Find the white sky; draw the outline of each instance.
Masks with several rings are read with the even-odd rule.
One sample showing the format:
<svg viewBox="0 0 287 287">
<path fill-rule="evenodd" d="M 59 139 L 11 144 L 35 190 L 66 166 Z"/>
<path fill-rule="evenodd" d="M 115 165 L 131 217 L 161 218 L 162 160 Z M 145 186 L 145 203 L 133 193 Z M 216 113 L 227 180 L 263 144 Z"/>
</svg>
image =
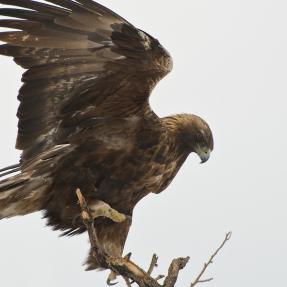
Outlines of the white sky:
<svg viewBox="0 0 287 287">
<path fill-rule="evenodd" d="M 171 259 L 178 256 L 192 256 L 189 265 L 181 274 L 178 286 L 189 286 L 190 281 L 199 271 L 203 263 L 222 240 L 227 231 L 233 230 L 232 239 L 215 261 L 208 274 L 216 279 L 205 286 L 237 287 L 248 286 L 287 286 L 286 272 L 287 242 L 286 180 L 287 112 L 287 32 L 287 2 L 283 0 L 212 0 L 166 1 L 100 0 L 137 26 L 158 38 L 174 57 L 174 71 L 158 85 L 151 99 L 152 106 L 159 115 L 184 112 L 200 115 L 210 124 L 215 136 L 215 149 L 209 162 L 204 165 L 198 164 L 199 159 L 191 155 L 169 188 L 161 194 L 147 197 L 136 207 L 133 223 L 126 246 L 126 253 L 132 251 L 134 260 L 142 266 L 147 266 L 153 251 L 160 256 L 158 273 L 164 273 Z M 58 233 L 50 230 L 41 219 L 41 213 L 0 221 L 0 286 L 19 287 L 105 286 L 106 273 L 85 272 L 81 264 L 85 258 L 89 247 L 86 236 L 70 238 L 58 238 Z M 0 112 L 1 149 L 0 166 L 17 163 L 19 152 L 14 150 L 17 120 L 15 115 L 17 107 L 16 95 L 20 85 L 21 70 L 9 59 L 0 56 L 0 77 L 1 81 Z M 124 286 L 122 282 L 117 286 Z"/>
</svg>

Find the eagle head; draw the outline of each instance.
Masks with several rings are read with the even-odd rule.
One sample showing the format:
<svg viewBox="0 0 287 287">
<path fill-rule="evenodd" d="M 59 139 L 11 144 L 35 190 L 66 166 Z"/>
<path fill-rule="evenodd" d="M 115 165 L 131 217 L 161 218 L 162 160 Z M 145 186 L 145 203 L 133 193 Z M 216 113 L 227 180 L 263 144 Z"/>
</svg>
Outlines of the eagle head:
<svg viewBox="0 0 287 287">
<path fill-rule="evenodd" d="M 180 147 L 189 153 L 194 152 L 200 157 L 202 163 L 206 162 L 209 158 L 210 154 L 214 147 L 213 135 L 209 126 L 203 119 L 198 116 L 194 115 L 186 114 L 180 114 L 168 118 L 169 125 L 176 133 L 177 142 Z"/>
</svg>

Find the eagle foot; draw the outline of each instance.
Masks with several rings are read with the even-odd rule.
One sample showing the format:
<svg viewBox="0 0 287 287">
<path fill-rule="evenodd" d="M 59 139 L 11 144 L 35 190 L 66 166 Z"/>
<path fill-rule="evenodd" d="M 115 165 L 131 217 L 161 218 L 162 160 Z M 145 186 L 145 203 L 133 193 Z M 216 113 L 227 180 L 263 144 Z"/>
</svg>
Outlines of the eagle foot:
<svg viewBox="0 0 287 287">
<path fill-rule="evenodd" d="M 115 222 L 119 223 L 125 221 L 127 218 L 127 216 L 119 212 L 106 203 L 102 201 L 95 201 L 94 203 L 90 204 L 89 205 L 89 206 L 93 219 L 95 219 L 99 217 L 105 217 L 110 219 Z"/>
</svg>

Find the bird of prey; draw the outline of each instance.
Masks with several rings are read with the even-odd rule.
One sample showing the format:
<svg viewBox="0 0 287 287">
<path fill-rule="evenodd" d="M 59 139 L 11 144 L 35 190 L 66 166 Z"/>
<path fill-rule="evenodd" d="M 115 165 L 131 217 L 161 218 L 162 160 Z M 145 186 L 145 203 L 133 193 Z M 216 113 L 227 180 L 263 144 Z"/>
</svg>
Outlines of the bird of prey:
<svg viewBox="0 0 287 287">
<path fill-rule="evenodd" d="M 92 0 L 46 0 L 47 4 L 30 0 L 0 0 L 0 4 L 9 4 L 0 8 L 0 15 L 8 17 L 0 20 L 0 26 L 10 29 L 0 33 L 0 54 L 13 57 L 15 62 L 26 70 L 22 78 L 23 83 L 18 96 L 20 103 L 17 115 L 19 119 L 16 148 L 22 150 L 21 158 L 18 164 L 2 169 L 0 175 L 11 175 L 0 182 L 0 219 L 23 215 L 42 210 L 49 225 L 67 235 L 72 235 L 87 231 L 81 219 L 75 191 L 79 187 L 87 201 L 94 218 L 94 224 L 102 250 L 113 256 L 121 256 L 131 223 L 133 211 L 136 205 L 142 198 L 151 193 L 160 193 L 168 186 L 190 153 L 197 153 L 203 162 L 207 161 L 213 148 L 213 140 L 212 133 L 207 123 L 197 115 L 181 114 L 160 118 L 154 113 L 149 104 L 149 97 L 156 84 L 172 70 L 172 59 L 167 51 L 155 38 L 134 26 L 123 18 L 107 8 Z M 87 270 L 102 267 L 99 261 L 93 259 L 90 253 L 87 262 Z"/>
</svg>

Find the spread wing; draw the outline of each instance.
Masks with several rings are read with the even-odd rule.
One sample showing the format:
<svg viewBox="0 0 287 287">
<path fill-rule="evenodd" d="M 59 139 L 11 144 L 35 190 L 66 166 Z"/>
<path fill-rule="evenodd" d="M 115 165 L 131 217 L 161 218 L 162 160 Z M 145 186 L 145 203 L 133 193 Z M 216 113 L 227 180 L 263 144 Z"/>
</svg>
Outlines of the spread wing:
<svg viewBox="0 0 287 287">
<path fill-rule="evenodd" d="M 152 114 L 148 102 L 148 97 L 155 84 L 171 70 L 172 64 L 169 54 L 159 43 L 156 39 L 138 29 L 121 17 L 110 10 L 91 0 L 49 0 L 45 1 L 57 5 L 44 4 L 36 1 L 26 0 L 0 0 L 0 3 L 17 6 L 21 8 L 0 8 L 0 15 L 11 17 L 0 21 L 0 26 L 15 29 L 0 33 L 0 40 L 7 44 L 0 46 L 0 54 L 14 57 L 15 62 L 27 70 L 23 75 L 23 83 L 18 96 L 20 103 L 18 111 L 19 122 L 16 148 L 23 150 L 22 158 L 23 162 L 56 145 L 69 143 L 72 136 L 80 132 L 83 126 L 87 127 L 97 121 L 102 121 L 106 122 L 113 119 L 130 117 L 136 115 L 142 119 Z"/>
</svg>

